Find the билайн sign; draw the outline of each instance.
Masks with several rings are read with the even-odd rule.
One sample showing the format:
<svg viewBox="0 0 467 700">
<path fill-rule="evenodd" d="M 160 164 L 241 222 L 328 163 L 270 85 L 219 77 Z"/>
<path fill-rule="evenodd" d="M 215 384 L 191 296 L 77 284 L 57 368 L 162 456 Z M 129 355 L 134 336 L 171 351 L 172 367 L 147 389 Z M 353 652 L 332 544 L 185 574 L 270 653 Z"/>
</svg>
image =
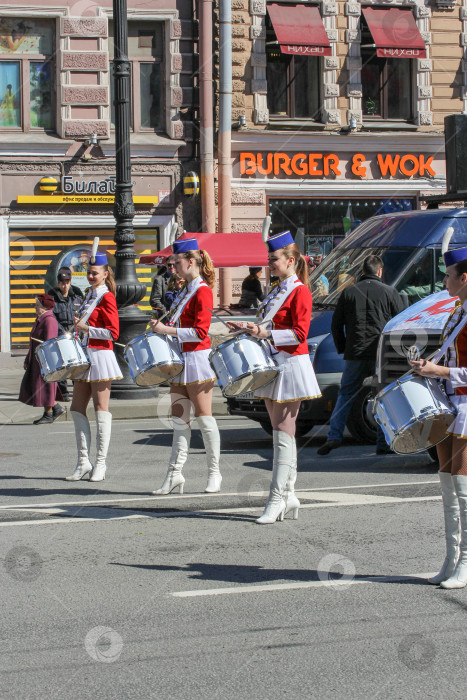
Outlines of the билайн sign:
<svg viewBox="0 0 467 700">
<path fill-rule="evenodd" d="M 338 155 L 331 153 L 298 153 L 291 155 L 282 152 L 266 153 L 241 152 L 239 156 L 240 170 L 240 175 L 246 176 L 258 174 L 283 178 L 287 176 L 333 178 L 342 174 L 342 164 Z M 371 166 L 372 180 L 376 177 L 433 177 L 437 174 L 433 168 L 433 156 L 417 155 L 409 153 L 401 154 L 377 153 L 374 160 L 368 161 L 364 153 L 355 153 L 349 157 L 350 170 L 353 176 L 362 179 L 366 179 Z"/>
<path fill-rule="evenodd" d="M 86 180 L 75 178 L 71 176 L 64 176 L 61 180 L 61 192 L 52 192 L 47 195 L 17 195 L 17 203 L 25 204 L 113 204 L 115 197 L 115 176 L 109 176 L 100 180 Z M 133 202 L 136 204 L 145 204 L 154 205 L 158 203 L 158 195 L 144 196 L 133 195 Z"/>
</svg>

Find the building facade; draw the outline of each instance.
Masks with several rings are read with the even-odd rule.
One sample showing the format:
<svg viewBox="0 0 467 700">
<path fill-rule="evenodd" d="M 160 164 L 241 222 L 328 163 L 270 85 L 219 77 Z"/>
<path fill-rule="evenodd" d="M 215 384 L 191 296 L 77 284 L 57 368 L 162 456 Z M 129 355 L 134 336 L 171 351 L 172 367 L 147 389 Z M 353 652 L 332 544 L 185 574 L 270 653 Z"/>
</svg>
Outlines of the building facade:
<svg viewBox="0 0 467 700">
<path fill-rule="evenodd" d="M 467 1 L 446 0 L 369 0 L 342 2 L 331 0 L 300 2 L 293 0 L 232 0 L 233 38 L 232 231 L 259 231 L 265 215 L 272 217 L 271 233 L 289 228 L 307 254 L 326 253 L 359 222 L 375 214 L 423 207 L 423 196 L 445 192 L 444 116 L 466 110 L 467 63 L 464 58 L 467 35 Z"/>
<path fill-rule="evenodd" d="M 0 9 L 0 246 L 1 250 L 0 291 L 1 351 L 26 343 L 34 317 L 34 297 L 55 284 L 56 271 L 62 264 L 71 266 L 74 284 L 85 286 L 84 266 L 94 236 L 100 236 L 102 247 L 114 253 L 112 208 L 115 177 L 115 151 L 112 68 L 113 48 L 112 3 L 107 0 L 96 3 L 77 3 L 71 0 L 21 3 L 21 7 L 3 3 Z M 172 225 L 177 222 L 180 229 L 198 230 L 197 202 L 183 197 L 182 178 L 189 170 L 198 170 L 194 122 L 197 109 L 195 77 L 197 40 L 191 0 L 150 0 L 143 5 L 128 2 L 129 56 L 131 64 L 131 157 L 134 186 L 136 253 L 151 252 L 167 244 Z M 147 308 L 151 279 L 151 269 L 137 267 L 138 277 L 148 285 L 148 294 L 141 307 Z"/>
</svg>

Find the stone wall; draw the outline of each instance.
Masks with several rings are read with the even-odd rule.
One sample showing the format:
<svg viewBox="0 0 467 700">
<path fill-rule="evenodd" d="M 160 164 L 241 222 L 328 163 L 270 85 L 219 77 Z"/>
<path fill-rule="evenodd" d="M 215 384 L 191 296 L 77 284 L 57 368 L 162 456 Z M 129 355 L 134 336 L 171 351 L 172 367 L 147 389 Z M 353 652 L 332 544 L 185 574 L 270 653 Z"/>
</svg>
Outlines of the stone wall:
<svg viewBox="0 0 467 700">
<path fill-rule="evenodd" d="M 432 64 L 431 80 L 432 84 L 432 99 L 433 125 L 442 128 L 445 115 L 463 111 L 463 84 L 464 80 L 463 69 L 463 56 L 465 49 L 462 45 L 462 26 L 461 13 L 465 9 L 458 6 L 439 10 L 432 9 L 431 24 L 432 43 L 430 49 Z"/>
<path fill-rule="evenodd" d="M 467 40 L 467 0 L 460 0 L 462 7 L 450 2 L 447 6 L 438 2 L 427 3 L 423 0 L 390 0 L 383 3 L 379 0 L 368 0 L 367 5 L 411 7 L 418 27 L 427 47 L 427 59 L 414 60 L 414 93 L 415 123 L 422 131 L 442 127 L 445 114 L 467 110 L 467 62 L 463 57 Z M 323 23 L 331 44 L 332 56 L 322 58 L 322 120 L 325 129 L 332 130 L 347 125 L 353 116 L 360 125 L 362 120 L 361 64 L 359 26 L 362 4 L 356 0 L 321 0 L 320 7 Z M 241 114 L 246 116 L 247 128 L 262 130 L 271 127 L 267 106 L 266 58 L 265 35 L 266 0 L 232 0 L 233 78 L 233 102 L 232 119 L 235 124 Z M 216 24 L 216 61 L 218 57 L 218 25 Z M 215 20 L 218 20 L 218 0 L 215 0 Z"/>
</svg>

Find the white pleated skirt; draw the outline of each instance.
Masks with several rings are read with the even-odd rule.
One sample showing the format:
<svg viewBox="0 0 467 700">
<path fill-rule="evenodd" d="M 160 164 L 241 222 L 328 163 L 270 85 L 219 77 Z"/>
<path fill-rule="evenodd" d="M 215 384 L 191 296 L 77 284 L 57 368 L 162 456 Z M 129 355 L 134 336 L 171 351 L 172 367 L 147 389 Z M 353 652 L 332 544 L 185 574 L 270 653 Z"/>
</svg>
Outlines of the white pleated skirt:
<svg viewBox="0 0 467 700">
<path fill-rule="evenodd" d="M 321 392 L 319 387 L 309 355 L 297 355 L 293 356 L 283 350 L 273 356 L 280 369 L 279 374 L 273 382 L 254 391 L 254 398 L 267 398 L 279 403 L 317 398 L 321 396 Z"/>
<path fill-rule="evenodd" d="M 448 428 L 446 433 L 458 438 L 467 439 L 467 395 L 462 395 L 460 396 L 450 396 L 449 398 L 457 410 L 457 414 L 454 420 Z"/>
<path fill-rule="evenodd" d="M 170 384 L 179 385 L 184 385 L 207 382 L 218 379 L 217 378 L 209 362 L 209 357 L 211 349 L 183 352 L 182 354 L 184 361 L 184 367 L 182 372 L 174 378 L 169 380 Z"/>
<path fill-rule="evenodd" d="M 94 349 L 89 347 L 86 349 L 90 362 L 90 368 L 77 379 L 77 381 L 92 382 L 114 380 L 122 379 L 123 377 L 115 355 L 114 351 L 109 349 Z"/>
</svg>

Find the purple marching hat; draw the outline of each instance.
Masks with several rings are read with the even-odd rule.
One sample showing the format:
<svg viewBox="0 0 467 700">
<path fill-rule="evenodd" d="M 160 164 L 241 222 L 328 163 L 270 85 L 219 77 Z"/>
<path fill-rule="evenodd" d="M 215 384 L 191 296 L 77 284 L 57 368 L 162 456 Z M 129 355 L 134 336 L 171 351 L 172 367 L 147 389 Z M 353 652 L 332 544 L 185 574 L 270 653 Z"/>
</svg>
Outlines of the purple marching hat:
<svg viewBox="0 0 467 700">
<path fill-rule="evenodd" d="M 174 241 L 172 245 L 173 253 L 176 254 L 188 252 L 194 250 L 199 250 L 199 246 L 196 238 L 189 238 L 191 239 L 186 239 Z"/>
<path fill-rule="evenodd" d="M 274 252 L 279 249 L 294 243 L 294 240 L 290 232 L 291 231 L 285 231 L 270 237 L 266 240 L 266 244 L 268 248 L 269 252 Z"/>
<path fill-rule="evenodd" d="M 467 247 L 461 248 L 453 249 L 444 253 L 444 259 L 446 267 L 456 264 L 467 259 Z"/>
</svg>

